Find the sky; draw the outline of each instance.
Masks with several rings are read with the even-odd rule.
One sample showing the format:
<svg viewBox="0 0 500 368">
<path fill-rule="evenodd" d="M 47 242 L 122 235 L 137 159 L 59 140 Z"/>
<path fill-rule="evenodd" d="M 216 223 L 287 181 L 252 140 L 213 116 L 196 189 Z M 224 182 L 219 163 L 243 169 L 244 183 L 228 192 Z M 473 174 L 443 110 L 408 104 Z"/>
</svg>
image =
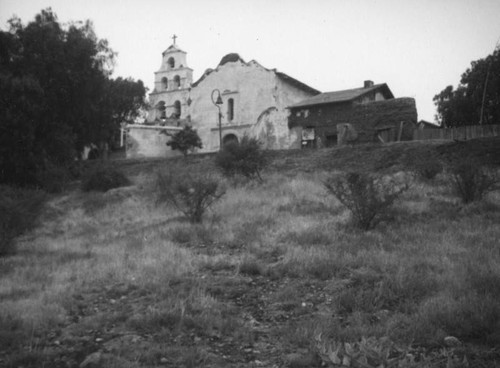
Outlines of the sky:
<svg viewBox="0 0 500 368">
<path fill-rule="evenodd" d="M 0 0 L 0 29 L 7 30 L 7 22 L 15 13 L 25 25 L 43 9 L 51 7 L 62 24 L 72 21 L 92 20 L 98 38 L 108 40 L 111 48 L 118 53 L 114 76 L 129 77 L 142 80 L 151 92 L 154 84 L 154 72 L 160 68 L 161 54 L 173 42 L 172 35 L 177 35 L 177 46 L 187 52 L 187 63 L 194 71 L 194 82 L 209 68 L 215 68 L 223 56 L 229 53 L 238 53 L 246 62 L 254 59 L 265 67 L 283 72 L 306 84 L 323 92 L 362 87 L 364 79 L 387 84 L 396 97 L 414 97 L 417 103 L 418 119 L 434 121 L 435 109 L 432 97 L 449 85 L 456 86 L 471 62 L 491 54 L 500 38 L 500 0 L 174 0 Z"/>
</svg>

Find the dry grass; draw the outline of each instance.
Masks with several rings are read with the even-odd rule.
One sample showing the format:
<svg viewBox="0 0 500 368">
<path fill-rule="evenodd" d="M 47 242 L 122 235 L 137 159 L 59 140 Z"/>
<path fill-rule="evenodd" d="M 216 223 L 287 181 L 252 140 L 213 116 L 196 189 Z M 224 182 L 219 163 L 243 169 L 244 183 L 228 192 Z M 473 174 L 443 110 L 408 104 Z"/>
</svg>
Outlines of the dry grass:
<svg viewBox="0 0 500 368">
<path fill-rule="evenodd" d="M 104 193 L 71 193 L 53 199 L 46 210 L 41 227 L 18 240 L 19 254 L 0 260 L 1 279 L 0 290 L 0 351 L 28 346 L 34 351 L 48 352 L 36 348 L 60 327 L 78 336 L 102 326 L 117 326 L 173 342 L 168 350 L 152 343 L 135 362 L 137 367 L 157 364 L 167 354 L 175 358 L 172 366 L 231 366 L 220 357 L 229 354 L 215 351 L 208 342 L 228 339 L 242 346 L 258 344 L 255 335 L 256 324 L 250 316 L 255 298 L 265 305 L 267 318 L 259 321 L 271 329 L 267 335 L 282 354 L 297 349 L 314 349 L 311 340 L 318 331 L 344 341 L 356 341 L 363 337 L 388 337 L 397 342 L 419 344 L 429 349 L 441 345 L 443 336 L 454 335 L 466 343 L 493 349 L 500 345 L 500 258 L 498 243 L 500 236 L 500 197 L 494 193 L 481 202 L 464 206 L 448 191 L 446 174 L 441 174 L 431 182 L 415 182 L 392 211 L 388 219 L 366 233 L 347 226 L 349 215 L 337 201 L 325 192 L 322 182 L 327 172 L 312 174 L 265 173 L 263 185 L 252 183 L 228 187 L 226 196 L 214 205 L 203 224 L 190 224 L 181 219 L 175 208 L 156 206 L 151 176 L 143 174 L 134 178 L 134 186 Z M 119 304 L 122 296 L 134 302 L 119 310 L 109 307 L 111 298 Z M 87 312 L 75 323 L 75 310 L 94 306 L 97 311 Z M 192 336 L 198 336 L 196 352 L 192 346 Z"/>
</svg>

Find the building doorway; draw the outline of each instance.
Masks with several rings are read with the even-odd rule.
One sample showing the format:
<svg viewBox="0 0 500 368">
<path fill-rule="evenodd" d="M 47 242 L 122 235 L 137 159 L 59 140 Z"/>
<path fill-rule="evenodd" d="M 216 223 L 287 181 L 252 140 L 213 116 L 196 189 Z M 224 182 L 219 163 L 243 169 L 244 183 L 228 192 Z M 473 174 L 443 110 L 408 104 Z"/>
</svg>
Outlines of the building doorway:
<svg viewBox="0 0 500 368">
<path fill-rule="evenodd" d="M 227 145 L 229 143 L 233 143 L 231 142 L 238 143 L 239 143 L 237 136 L 234 134 L 228 134 L 223 137 L 223 146 Z"/>
</svg>

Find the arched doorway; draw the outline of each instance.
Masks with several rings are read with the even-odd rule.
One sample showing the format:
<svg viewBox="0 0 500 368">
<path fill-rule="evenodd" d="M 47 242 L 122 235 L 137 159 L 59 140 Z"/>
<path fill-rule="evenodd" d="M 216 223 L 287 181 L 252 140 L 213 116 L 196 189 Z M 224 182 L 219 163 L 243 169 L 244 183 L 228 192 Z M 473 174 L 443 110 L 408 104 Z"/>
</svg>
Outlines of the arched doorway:
<svg viewBox="0 0 500 368">
<path fill-rule="evenodd" d="M 237 143 L 239 142 L 237 136 L 234 134 L 228 134 L 223 137 L 223 146 L 224 146 L 229 143 L 233 142 Z"/>
</svg>

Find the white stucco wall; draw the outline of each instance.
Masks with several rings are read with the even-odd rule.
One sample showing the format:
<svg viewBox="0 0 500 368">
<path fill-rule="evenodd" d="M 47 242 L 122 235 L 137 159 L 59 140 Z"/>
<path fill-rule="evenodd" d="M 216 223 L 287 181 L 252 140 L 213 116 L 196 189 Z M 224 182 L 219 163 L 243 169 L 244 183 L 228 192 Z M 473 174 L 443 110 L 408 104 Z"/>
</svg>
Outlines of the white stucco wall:
<svg viewBox="0 0 500 368">
<path fill-rule="evenodd" d="M 311 94 L 301 90 L 284 81 L 276 75 L 275 71 L 266 69 L 256 62 L 245 63 L 241 61 L 235 61 L 226 63 L 210 73 L 195 87 L 191 89 L 190 95 L 192 102 L 189 108 L 191 122 L 203 141 L 204 151 L 214 151 L 219 149 L 218 118 L 218 110 L 212 101 L 211 97 L 213 89 L 218 89 L 221 93 L 222 100 L 221 111 L 222 117 L 221 122 L 223 137 L 227 134 L 235 134 L 240 139 L 245 134 L 260 138 L 264 144 L 265 148 L 272 149 L 299 148 L 300 144 L 296 130 L 289 130 L 287 118 L 288 114 L 287 106 L 311 96 Z M 230 123 L 227 118 L 228 98 L 234 99 L 234 118 Z"/>
<path fill-rule="evenodd" d="M 173 151 L 166 143 L 170 140 L 169 136 L 159 133 L 162 131 L 167 131 L 170 133 L 174 133 L 183 128 L 173 127 L 158 127 L 142 125 L 129 125 L 126 129 L 126 157 L 129 158 L 152 157 L 171 157 L 180 155 L 179 151 Z"/>
</svg>

